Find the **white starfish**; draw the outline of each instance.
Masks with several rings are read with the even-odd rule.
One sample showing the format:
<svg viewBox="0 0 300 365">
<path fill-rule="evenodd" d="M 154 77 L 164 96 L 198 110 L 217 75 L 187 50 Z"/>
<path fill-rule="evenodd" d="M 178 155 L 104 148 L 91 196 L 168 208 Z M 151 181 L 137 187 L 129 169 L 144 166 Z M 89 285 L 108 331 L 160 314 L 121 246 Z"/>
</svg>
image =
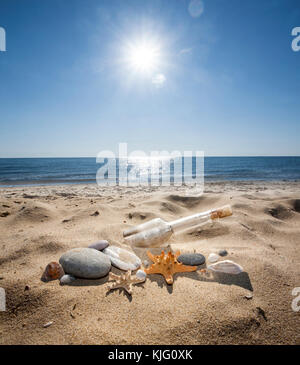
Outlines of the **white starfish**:
<svg viewBox="0 0 300 365">
<path fill-rule="evenodd" d="M 130 270 L 125 273 L 120 275 L 120 276 L 110 272 L 109 275 L 109 280 L 113 280 L 116 282 L 109 284 L 108 285 L 108 291 L 118 288 L 122 288 L 126 290 L 130 296 L 131 294 L 132 296 L 132 285 L 135 284 L 141 283 L 145 281 L 145 279 L 140 279 L 135 276 L 131 275 L 131 270 Z"/>
</svg>

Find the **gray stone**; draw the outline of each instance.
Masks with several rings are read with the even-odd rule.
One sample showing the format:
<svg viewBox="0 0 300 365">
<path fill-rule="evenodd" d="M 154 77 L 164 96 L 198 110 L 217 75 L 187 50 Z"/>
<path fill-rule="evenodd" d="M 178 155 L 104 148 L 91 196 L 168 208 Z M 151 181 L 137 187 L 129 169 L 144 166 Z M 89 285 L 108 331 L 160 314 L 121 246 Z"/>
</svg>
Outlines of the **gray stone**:
<svg viewBox="0 0 300 365">
<path fill-rule="evenodd" d="M 76 277 L 90 279 L 95 279 L 100 278 L 107 275 L 111 267 L 111 263 L 109 257 L 103 253 L 94 249 L 88 248 L 75 248 L 63 254 L 59 260 L 60 263 L 64 269 L 65 273 L 67 273 Z"/>
<path fill-rule="evenodd" d="M 185 265 L 194 266 L 196 266 L 204 264 L 205 260 L 205 258 L 202 254 L 198 253 L 183 253 L 177 258 L 178 262 L 180 262 Z"/>
<path fill-rule="evenodd" d="M 62 285 L 66 285 L 70 284 L 77 279 L 73 276 L 68 274 L 63 275 L 60 279 L 60 284 Z"/>
<path fill-rule="evenodd" d="M 228 254 L 227 250 L 223 249 L 219 250 L 218 254 L 221 256 L 227 256 Z"/>
<path fill-rule="evenodd" d="M 141 266 L 141 262 L 140 258 L 133 253 L 129 251 L 116 246 L 109 246 L 103 250 L 103 253 L 107 255 L 110 259 L 112 264 L 113 265 L 118 268 L 125 271 L 132 270 L 136 270 Z"/>
<path fill-rule="evenodd" d="M 106 248 L 109 244 L 107 240 L 99 240 L 88 246 L 88 248 L 92 248 L 97 250 L 100 251 L 101 251 Z"/>
</svg>

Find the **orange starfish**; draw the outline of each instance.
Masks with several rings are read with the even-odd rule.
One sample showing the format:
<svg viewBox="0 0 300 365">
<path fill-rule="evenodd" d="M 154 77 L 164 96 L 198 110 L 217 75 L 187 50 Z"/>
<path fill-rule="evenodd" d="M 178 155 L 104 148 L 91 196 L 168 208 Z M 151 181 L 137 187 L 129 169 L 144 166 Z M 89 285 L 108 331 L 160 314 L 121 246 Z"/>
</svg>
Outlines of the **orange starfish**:
<svg viewBox="0 0 300 365">
<path fill-rule="evenodd" d="M 149 251 L 146 253 L 153 263 L 149 268 L 143 270 L 148 274 L 160 274 L 164 276 L 167 283 L 172 285 L 173 281 L 173 274 L 180 272 L 191 272 L 197 270 L 197 266 L 190 266 L 184 265 L 176 260 L 179 255 L 180 255 L 180 251 L 178 251 L 174 254 L 170 253 L 166 254 L 162 251 L 161 255 L 154 255 Z"/>
</svg>

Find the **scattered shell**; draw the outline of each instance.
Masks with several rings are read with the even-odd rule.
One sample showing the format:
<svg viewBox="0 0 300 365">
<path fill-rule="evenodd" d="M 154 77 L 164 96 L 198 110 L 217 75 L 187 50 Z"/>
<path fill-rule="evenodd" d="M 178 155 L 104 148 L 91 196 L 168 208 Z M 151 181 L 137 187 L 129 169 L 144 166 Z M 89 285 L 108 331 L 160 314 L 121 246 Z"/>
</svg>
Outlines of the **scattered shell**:
<svg viewBox="0 0 300 365">
<path fill-rule="evenodd" d="M 248 293 L 244 296 L 244 297 L 249 300 L 253 298 L 253 294 L 250 292 Z"/>
<path fill-rule="evenodd" d="M 24 289 L 24 291 L 26 291 L 30 290 L 30 288 L 27 284 Z"/>
<path fill-rule="evenodd" d="M 136 276 L 137 278 L 145 281 L 147 276 L 148 275 L 144 272 L 146 271 L 140 270 L 139 269 L 136 273 Z"/>
<path fill-rule="evenodd" d="M 209 270 L 211 270 L 215 272 L 218 272 L 230 274 L 238 274 L 244 271 L 242 267 L 239 265 L 230 260 L 225 260 L 210 265 L 206 268 Z"/>
<path fill-rule="evenodd" d="M 43 328 L 46 328 L 52 325 L 53 323 L 53 321 L 51 321 L 43 325 Z"/>
<path fill-rule="evenodd" d="M 220 257 L 220 256 L 214 253 L 211 253 L 208 257 L 208 262 L 213 263 L 218 261 Z"/>
<path fill-rule="evenodd" d="M 55 262 L 50 262 L 47 266 L 42 276 L 41 280 L 45 281 L 49 281 L 59 279 L 64 275 L 64 271 L 62 267 L 59 263 Z"/>
<path fill-rule="evenodd" d="M 68 274 L 66 274 L 64 275 L 60 278 L 60 284 L 63 285 L 67 285 L 71 283 L 77 279 L 73 276 Z"/>
</svg>

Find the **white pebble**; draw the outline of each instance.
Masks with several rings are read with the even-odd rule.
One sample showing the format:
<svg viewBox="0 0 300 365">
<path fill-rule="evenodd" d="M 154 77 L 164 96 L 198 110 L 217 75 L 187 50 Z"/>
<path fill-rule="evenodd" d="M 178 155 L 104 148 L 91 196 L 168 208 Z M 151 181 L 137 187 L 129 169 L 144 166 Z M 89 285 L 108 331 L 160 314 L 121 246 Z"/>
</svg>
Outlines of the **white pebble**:
<svg viewBox="0 0 300 365">
<path fill-rule="evenodd" d="M 60 284 L 62 285 L 66 285 L 71 283 L 75 280 L 77 279 L 73 276 L 68 274 L 64 275 L 63 275 L 60 280 Z"/>
<path fill-rule="evenodd" d="M 147 274 L 142 270 L 139 270 L 136 272 L 136 276 L 137 278 L 145 281 L 146 279 Z"/>
<path fill-rule="evenodd" d="M 220 257 L 218 254 L 212 253 L 208 256 L 208 262 L 213 263 L 214 263 L 218 261 Z"/>
</svg>

